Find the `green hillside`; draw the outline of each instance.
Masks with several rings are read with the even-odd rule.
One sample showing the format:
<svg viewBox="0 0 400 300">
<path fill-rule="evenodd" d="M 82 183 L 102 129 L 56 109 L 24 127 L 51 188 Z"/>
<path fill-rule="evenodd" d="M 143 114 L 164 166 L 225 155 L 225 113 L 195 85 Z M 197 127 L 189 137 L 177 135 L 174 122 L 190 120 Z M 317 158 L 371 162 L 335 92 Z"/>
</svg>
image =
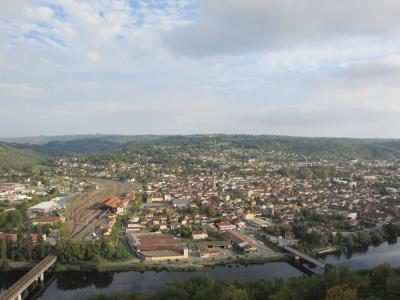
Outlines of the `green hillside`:
<svg viewBox="0 0 400 300">
<path fill-rule="evenodd" d="M 0 143 L 0 171 L 7 171 L 13 169 L 20 170 L 41 164 L 47 161 L 48 157 L 42 154 L 26 148 L 22 148 L 19 146 L 10 144 Z"/>
<path fill-rule="evenodd" d="M 379 159 L 400 160 L 400 140 L 332 138 L 318 138 L 254 135 L 182 135 L 168 136 L 146 135 L 136 136 L 96 135 L 94 136 L 85 136 L 71 140 L 65 140 L 65 136 L 57 140 L 53 140 L 45 144 L 14 144 L 0 143 L 0 168 L 5 169 L 30 166 L 44 162 L 47 158 L 74 155 L 87 155 L 104 153 L 106 157 L 113 157 L 113 159 L 123 159 L 125 155 L 139 151 L 147 151 L 154 152 L 158 146 L 176 147 L 181 151 L 185 151 L 186 147 L 218 151 L 230 148 L 246 149 L 265 152 L 272 151 L 301 154 L 312 157 L 320 157 L 332 159 Z"/>
</svg>

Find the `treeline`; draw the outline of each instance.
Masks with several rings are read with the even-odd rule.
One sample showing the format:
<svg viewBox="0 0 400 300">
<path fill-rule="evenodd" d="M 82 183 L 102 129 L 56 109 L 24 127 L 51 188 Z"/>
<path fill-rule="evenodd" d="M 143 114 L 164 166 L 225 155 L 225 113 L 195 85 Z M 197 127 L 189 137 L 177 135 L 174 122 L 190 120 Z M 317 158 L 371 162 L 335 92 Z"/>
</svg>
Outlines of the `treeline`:
<svg viewBox="0 0 400 300">
<path fill-rule="evenodd" d="M 400 236 L 400 225 L 391 223 L 383 225 L 381 228 L 376 228 L 368 230 L 361 230 L 352 232 L 342 233 L 339 231 L 335 235 L 331 233 L 329 234 L 324 234 L 314 230 L 309 230 L 309 227 L 303 224 L 297 224 L 293 225 L 287 224 L 280 224 L 271 226 L 264 229 L 266 233 L 272 234 L 276 236 L 283 236 L 288 232 L 292 232 L 295 238 L 300 241 L 294 246 L 302 251 L 311 252 L 314 248 L 326 246 L 336 246 L 339 248 L 351 249 L 357 247 L 364 247 L 374 245 L 376 246 L 386 241 L 390 243 L 396 242 L 397 237 Z"/>
<path fill-rule="evenodd" d="M 332 234 L 324 235 L 315 231 L 308 232 L 306 228 L 300 227 L 294 228 L 295 237 L 301 239 L 301 241 L 298 246 L 304 250 L 311 249 L 314 247 L 330 245 L 338 246 L 344 248 L 351 249 L 357 247 L 365 247 L 373 245 L 376 246 L 386 241 L 390 243 L 395 243 L 398 236 L 400 236 L 400 226 L 390 223 L 382 226 L 382 228 L 376 228 L 369 230 L 363 230 L 347 233 L 346 234 L 339 232 L 335 235 Z"/>
<path fill-rule="evenodd" d="M 130 254 L 122 243 L 112 241 L 111 239 L 102 238 L 93 243 L 85 241 L 65 240 L 61 240 L 57 245 L 56 250 L 58 254 L 58 261 L 62 264 L 68 264 L 72 265 L 74 264 L 78 264 L 82 262 L 99 262 L 103 260 L 125 260 L 130 258 Z"/>
<path fill-rule="evenodd" d="M 366 271 L 351 272 L 346 267 L 313 276 L 292 278 L 286 282 L 280 279 L 269 282 L 261 279 L 254 281 L 247 281 L 212 279 L 204 275 L 192 278 L 188 280 L 169 283 L 160 291 L 151 294 L 147 293 L 129 293 L 122 290 L 109 295 L 99 294 L 87 298 L 91 300 L 161 300 L 173 299 L 179 300 L 188 299 L 195 300 L 199 299 L 218 300 L 258 300 L 262 299 L 281 300 L 319 300 L 323 299 L 330 300 L 378 300 L 382 299 L 389 300 L 395 300 L 400 299 L 400 269 L 396 269 L 386 265 L 382 265 Z"/>
<path fill-rule="evenodd" d="M 83 262 L 91 262 L 96 263 L 105 260 L 126 260 L 132 257 L 120 240 L 114 241 L 111 239 L 102 238 L 94 243 L 86 241 L 70 240 L 63 239 L 54 246 L 46 243 L 40 234 L 35 244 L 31 239 L 29 235 L 19 230 L 16 241 L 8 240 L 4 239 L 0 240 L 0 270 L 4 270 L 8 269 L 8 260 L 17 261 L 37 261 L 42 259 L 51 253 L 57 253 L 58 257 L 58 262 L 65 265 L 70 265 L 79 264 Z"/>
<path fill-rule="evenodd" d="M 15 241 L 8 239 L 4 239 L 0 240 L 0 270 L 8 270 L 8 264 L 7 260 L 18 261 L 24 261 L 41 260 L 53 251 L 54 251 L 54 247 L 44 241 L 42 236 L 39 235 L 36 242 L 33 242 L 29 234 L 26 234 L 21 231 L 17 232 L 17 240 Z"/>
</svg>

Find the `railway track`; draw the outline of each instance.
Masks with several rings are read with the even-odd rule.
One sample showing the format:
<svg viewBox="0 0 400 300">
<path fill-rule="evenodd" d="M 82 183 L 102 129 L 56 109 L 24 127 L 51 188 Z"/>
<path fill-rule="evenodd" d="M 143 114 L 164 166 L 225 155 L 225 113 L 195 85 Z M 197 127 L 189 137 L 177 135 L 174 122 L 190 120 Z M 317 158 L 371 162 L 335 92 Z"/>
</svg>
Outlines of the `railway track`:
<svg viewBox="0 0 400 300">
<path fill-rule="evenodd" d="M 72 239 L 81 239 L 85 237 L 101 223 L 98 218 L 101 213 L 98 208 L 104 200 L 110 197 L 115 196 L 127 191 L 127 188 L 121 183 L 115 181 L 98 179 L 94 181 L 100 188 L 87 194 L 84 194 L 79 197 L 66 209 L 66 223 L 69 229 L 70 233 L 69 237 Z"/>
</svg>

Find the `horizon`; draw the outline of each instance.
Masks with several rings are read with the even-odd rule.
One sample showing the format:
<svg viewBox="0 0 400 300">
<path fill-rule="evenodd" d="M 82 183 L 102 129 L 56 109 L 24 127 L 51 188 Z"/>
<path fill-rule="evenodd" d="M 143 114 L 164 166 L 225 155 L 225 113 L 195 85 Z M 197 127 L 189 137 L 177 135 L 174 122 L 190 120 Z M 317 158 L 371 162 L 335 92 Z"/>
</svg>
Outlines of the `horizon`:
<svg viewBox="0 0 400 300">
<path fill-rule="evenodd" d="M 181 136 L 185 137 L 206 136 L 240 136 L 263 137 L 293 138 L 327 139 L 370 140 L 400 140 L 400 138 L 395 138 L 387 137 L 389 138 L 373 137 L 363 137 L 341 136 L 312 136 L 290 135 L 269 134 L 235 133 L 202 133 L 182 134 L 178 133 L 164 134 L 151 133 L 137 134 L 129 134 L 107 133 L 86 133 L 82 134 L 76 133 L 77 134 L 72 133 L 68 134 L 44 135 L 18 136 L 0 136 L 0 143 L 4 140 L 11 139 L 24 139 L 47 138 L 76 137 L 78 139 L 85 138 L 118 137 L 144 137 L 148 136 L 159 137 L 168 137 Z"/>
<path fill-rule="evenodd" d="M 294 1 L 262 0 L 186 0 L 182 1 L 106 0 L 83 1 L 73 0 L 5 0 L 0 3 L 0 104 L 4 112 L 0 121 L 0 137 L 17 137 L 65 135 L 71 132 L 134 135 L 181 135 L 210 133 L 296 136 L 301 137 L 332 137 L 400 139 L 400 114 L 400 21 L 396 13 L 400 10 L 400 2 L 396 0 L 321 1 L 311 0 Z"/>
</svg>

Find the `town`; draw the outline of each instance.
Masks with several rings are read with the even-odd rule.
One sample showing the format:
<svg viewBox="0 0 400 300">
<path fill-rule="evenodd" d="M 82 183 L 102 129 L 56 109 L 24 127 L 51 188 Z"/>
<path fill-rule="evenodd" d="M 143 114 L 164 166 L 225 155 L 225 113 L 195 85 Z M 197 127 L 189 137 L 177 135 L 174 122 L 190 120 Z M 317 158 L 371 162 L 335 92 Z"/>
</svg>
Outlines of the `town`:
<svg viewBox="0 0 400 300">
<path fill-rule="evenodd" d="M 8 241 L 6 257 L 12 260 L 24 260 L 16 249 L 18 230 L 30 234 L 30 242 L 34 245 L 41 233 L 41 242 L 55 245 L 63 238 L 95 242 L 101 239 L 114 239 L 136 262 L 208 264 L 235 258 L 272 259 L 281 255 L 273 245 L 289 245 L 314 257 L 324 253 L 381 242 L 391 237 L 389 225 L 398 224 L 400 219 L 400 171 L 398 162 L 385 160 L 337 160 L 277 151 L 259 151 L 237 147 L 223 147 L 184 148 L 174 145 L 162 145 L 130 152 L 128 157 L 116 160 L 100 155 L 81 157 L 69 156 L 56 159 L 54 168 L 38 174 L 11 171 L 3 174 L 3 183 L 0 190 L 0 204 L 2 208 L 0 223 L 0 239 Z M 11 178 L 18 180 L 4 181 Z"/>
</svg>

